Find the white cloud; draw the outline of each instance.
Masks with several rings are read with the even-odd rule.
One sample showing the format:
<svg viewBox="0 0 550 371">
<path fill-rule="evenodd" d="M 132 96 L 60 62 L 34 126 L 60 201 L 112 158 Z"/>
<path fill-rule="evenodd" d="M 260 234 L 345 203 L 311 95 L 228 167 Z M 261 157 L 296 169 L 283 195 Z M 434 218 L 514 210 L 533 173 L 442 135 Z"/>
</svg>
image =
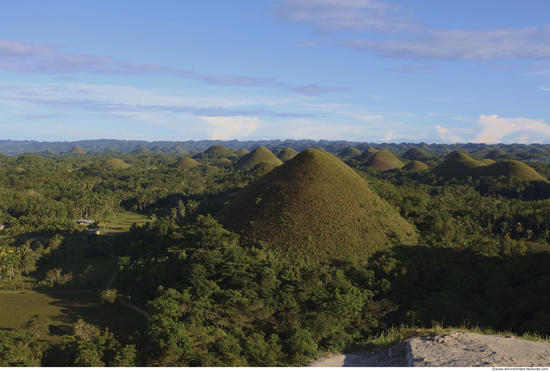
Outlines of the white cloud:
<svg viewBox="0 0 550 371">
<path fill-rule="evenodd" d="M 440 139 L 444 142 L 460 142 L 464 141 L 461 137 L 455 134 L 448 129 L 444 128 L 440 125 L 437 125 L 435 128 Z"/>
<path fill-rule="evenodd" d="M 255 117 L 202 117 L 202 119 L 214 127 L 209 130 L 210 138 L 215 140 L 220 139 L 237 139 L 246 137 L 255 131 L 260 125 L 262 121 Z"/>
<path fill-rule="evenodd" d="M 530 119 L 522 117 L 518 118 L 501 118 L 496 115 L 481 115 L 477 121 L 477 123 L 481 131 L 474 139 L 475 142 L 490 143 L 501 143 L 505 139 L 514 141 L 529 142 L 540 142 L 541 140 L 550 139 L 550 126 L 540 119 Z M 509 137 L 513 134 L 518 134 L 514 137 Z"/>
<path fill-rule="evenodd" d="M 390 130 L 386 136 L 387 137 L 382 138 L 383 141 L 392 141 L 390 140 L 394 139 L 393 132 L 393 130 Z"/>
<path fill-rule="evenodd" d="M 422 35 L 415 38 L 393 39 L 381 41 L 375 41 L 367 39 L 356 39 L 342 42 L 341 45 L 357 50 L 376 52 L 384 57 L 413 60 L 436 60 L 440 61 L 465 60 L 480 62 L 487 62 L 493 60 L 541 60 L 546 61 L 550 60 L 550 26 L 543 27 L 531 27 L 518 29 L 460 30 L 426 29 Z"/>
<path fill-rule="evenodd" d="M 318 29 L 325 30 L 372 30 L 391 33 L 409 31 L 415 27 L 410 21 L 410 16 L 399 13 L 400 7 L 393 5 L 386 1 L 370 0 L 284 0 L 273 9 L 273 15 L 280 21 L 301 24 L 308 24 Z"/>
</svg>

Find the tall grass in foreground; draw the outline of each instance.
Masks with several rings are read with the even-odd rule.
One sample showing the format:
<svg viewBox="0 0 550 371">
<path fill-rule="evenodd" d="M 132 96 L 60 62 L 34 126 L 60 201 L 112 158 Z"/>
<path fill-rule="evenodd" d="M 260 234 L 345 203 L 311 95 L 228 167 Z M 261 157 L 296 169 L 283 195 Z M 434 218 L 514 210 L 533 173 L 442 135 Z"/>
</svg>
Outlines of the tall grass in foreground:
<svg viewBox="0 0 550 371">
<path fill-rule="evenodd" d="M 483 335 L 492 335 L 507 336 L 530 341 L 541 341 L 550 342 L 550 336 L 546 335 L 541 335 L 536 332 L 532 333 L 528 332 L 521 335 L 518 335 L 510 331 L 496 331 L 490 328 L 482 328 L 478 326 L 472 326 L 466 321 L 461 327 L 444 327 L 437 323 L 429 328 L 413 326 L 403 325 L 397 327 L 393 326 L 379 334 L 370 336 L 358 343 L 347 346 L 343 353 L 348 352 L 358 353 L 375 350 L 373 349 L 382 350 L 387 349 L 401 342 L 412 338 L 432 336 L 443 335 L 455 332 L 464 332 L 475 333 Z"/>
</svg>

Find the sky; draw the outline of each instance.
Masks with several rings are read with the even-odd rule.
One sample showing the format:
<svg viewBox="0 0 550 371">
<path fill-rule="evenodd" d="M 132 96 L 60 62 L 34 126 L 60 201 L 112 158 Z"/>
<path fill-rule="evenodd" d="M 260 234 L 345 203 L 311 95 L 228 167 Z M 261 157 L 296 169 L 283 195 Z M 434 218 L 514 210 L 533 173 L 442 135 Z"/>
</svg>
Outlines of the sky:
<svg viewBox="0 0 550 371">
<path fill-rule="evenodd" d="M 0 139 L 52 141 L 73 141 L 90 139 L 157 140 L 179 141 L 213 139 L 227 140 L 316 139 L 368 142 L 455 143 L 550 143 L 550 0 L 405 0 L 401 1 L 355 0 L 157 0 L 153 1 L 99 0 L 0 0 Z"/>
</svg>

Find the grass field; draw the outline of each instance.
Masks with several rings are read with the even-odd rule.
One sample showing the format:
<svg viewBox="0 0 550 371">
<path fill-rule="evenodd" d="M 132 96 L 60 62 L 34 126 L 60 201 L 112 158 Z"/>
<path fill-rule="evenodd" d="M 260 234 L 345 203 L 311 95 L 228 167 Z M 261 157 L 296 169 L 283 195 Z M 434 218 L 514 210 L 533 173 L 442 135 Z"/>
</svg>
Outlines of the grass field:
<svg viewBox="0 0 550 371">
<path fill-rule="evenodd" d="M 63 335 L 72 333 L 71 325 L 81 318 L 87 322 L 103 328 L 108 327 L 113 333 L 132 334 L 136 331 L 145 332 L 146 328 L 146 318 L 134 311 L 122 305 L 113 305 L 110 309 L 99 304 L 100 291 L 94 291 L 76 292 L 72 291 L 58 292 L 12 291 L 14 292 L 0 292 L 0 329 L 7 330 L 24 330 L 26 324 L 33 315 L 41 313 L 50 319 L 50 334 L 40 337 L 48 341 L 56 341 Z"/>
<path fill-rule="evenodd" d="M 115 235 L 127 232 L 133 224 L 141 225 L 150 220 L 149 215 L 126 212 L 118 215 L 108 232 L 90 238 L 84 225 L 80 233 L 64 236 L 62 257 L 39 266 L 37 270 L 28 276 L 23 276 L 11 281 L 4 280 L 0 293 L 0 329 L 24 329 L 31 316 L 41 313 L 47 316 L 51 322 L 50 328 L 51 334 L 43 338 L 49 341 L 55 341 L 63 335 L 72 333 L 71 325 L 80 318 L 89 323 L 102 327 L 107 327 L 115 333 L 132 334 L 136 331 L 145 332 L 147 320 L 140 314 L 122 305 L 113 305 L 109 308 L 99 304 L 100 293 L 105 287 L 109 279 L 116 270 L 117 261 L 108 256 L 88 256 L 91 247 L 99 246 L 108 250 Z M 53 288 L 44 284 L 47 271 L 56 268 L 61 268 L 63 274 L 73 272 L 73 280 L 65 286 L 59 287 L 55 283 Z M 79 277 L 90 265 L 95 268 L 93 284 L 84 284 Z M 46 245 L 49 236 L 3 236 L 2 237 L 24 241 L 30 238 L 36 238 Z M 35 290 L 18 291 L 22 287 L 31 288 Z"/>
</svg>

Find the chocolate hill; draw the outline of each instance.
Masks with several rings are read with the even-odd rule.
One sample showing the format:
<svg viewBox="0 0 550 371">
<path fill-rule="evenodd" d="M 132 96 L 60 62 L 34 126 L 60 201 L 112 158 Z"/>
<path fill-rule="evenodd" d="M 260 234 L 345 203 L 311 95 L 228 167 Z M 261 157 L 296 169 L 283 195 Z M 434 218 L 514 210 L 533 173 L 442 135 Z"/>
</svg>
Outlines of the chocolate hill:
<svg viewBox="0 0 550 371">
<path fill-rule="evenodd" d="M 198 162 L 191 158 L 187 157 L 186 157 L 177 161 L 174 165 L 175 168 L 179 168 L 187 171 L 195 167 L 200 165 L 199 162 Z"/>
<path fill-rule="evenodd" d="M 240 170 L 249 170 L 253 168 L 257 165 L 261 163 L 265 163 L 265 165 L 273 166 L 277 166 L 282 164 L 283 162 L 276 157 L 273 153 L 266 148 L 262 146 L 255 149 L 241 158 L 234 166 L 235 169 Z"/>
<path fill-rule="evenodd" d="M 420 148 L 416 147 L 412 147 L 404 153 L 401 157 L 405 159 L 412 160 L 420 161 L 424 161 L 430 158 L 431 156 L 424 150 Z"/>
<path fill-rule="evenodd" d="M 204 152 L 195 154 L 192 158 L 197 160 L 204 159 L 215 159 L 228 158 L 228 159 L 232 158 L 237 157 L 237 155 L 224 146 L 219 145 L 215 145 L 210 147 L 206 150 Z"/>
<path fill-rule="evenodd" d="M 416 230 L 392 208 L 370 190 L 366 181 L 340 160 L 328 153 L 317 149 L 308 149 L 282 165 L 274 169 L 251 184 L 228 205 L 217 214 L 216 218 L 225 228 L 241 234 L 245 242 L 263 241 L 270 249 L 278 251 L 288 259 L 300 259 L 312 263 L 326 262 L 332 259 L 342 259 L 350 255 L 366 259 L 375 252 L 385 249 L 393 242 L 400 241 L 405 244 L 416 244 Z"/>
<path fill-rule="evenodd" d="M 283 149 L 277 154 L 277 158 L 283 162 L 285 162 L 291 159 L 297 155 L 299 153 L 295 150 L 287 147 Z"/>
<path fill-rule="evenodd" d="M 368 167 L 369 166 L 379 171 L 385 171 L 394 169 L 394 168 L 389 162 L 382 158 L 375 158 L 374 156 L 368 161 L 369 163 Z"/>
<path fill-rule="evenodd" d="M 388 163 L 392 168 L 402 168 L 404 165 L 397 157 L 390 152 L 385 150 L 382 150 L 375 153 L 371 156 L 369 158 L 367 162 L 366 161 L 366 166 L 372 166 L 374 167 L 375 162 L 377 159 L 381 159 Z M 381 161 L 376 161 L 379 162 Z"/>
<path fill-rule="evenodd" d="M 349 146 L 347 147 L 339 153 L 339 156 L 342 158 L 348 157 L 352 157 L 352 158 L 360 156 L 362 153 L 360 150 L 355 147 L 351 146 Z"/>
<path fill-rule="evenodd" d="M 83 148 L 79 146 L 76 146 L 71 149 L 71 150 L 66 153 L 69 154 L 87 154 L 87 153 Z"/>
<path fill-rule="evenodd" d="M 114 158 L 110 158 L 112 159 L 108 159 L 102 163 L 101 168 L 106 169 L 125 169 L 129 167 L 129 165 L 120 159 Z"/>
<path fill-rule="evenodd" d="M 473 159 L 465 153 L 461 151 L 455 151 L 448 155 L 446 160 L 441 163 L 432 170 L 434 174 L 448 178 L 464 178 L 469 176 L 476 178 L 483 176 L 491 176 L 496 177 L 500 176 L 515 177 L 521 178 L 527 180 L 547 180 L 529 166 L 521 162 L 512 160 L 497 162 L 489 164 Z"/>
<path fill-rule="evenodd" d="M 418 161 L 414 160 L 416 161 L 412 161 L 404 166 L 402 169 L 406 171 L 411 171 L 413 172 L 417 171 L 426 170 L 428 169 L 428 166 L 422 162 Z"/>
</svg>

